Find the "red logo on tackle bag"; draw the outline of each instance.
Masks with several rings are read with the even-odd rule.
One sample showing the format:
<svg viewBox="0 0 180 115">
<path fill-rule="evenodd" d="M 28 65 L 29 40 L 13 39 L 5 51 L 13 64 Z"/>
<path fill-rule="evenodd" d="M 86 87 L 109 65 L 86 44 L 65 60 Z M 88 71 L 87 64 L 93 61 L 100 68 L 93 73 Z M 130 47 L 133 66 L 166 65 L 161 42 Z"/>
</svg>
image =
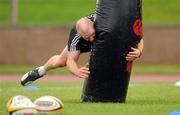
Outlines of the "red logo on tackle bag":
<svg viewBox="0 0 180 115">
<path fill-rule="evenodd" d="M 143 30 L 142 25 L 143 27 L 142 20 L 140 19 L 138 19 L 134 22 L 133 27 L 134 33 L 138 36 L 142 36 L 142 32 Z"/>
<path fill-rule="evenodd" d="M 132 61 L 129 61 L 126 66 L 126 70 L 129 72 L 131 72 L 132 68 Z"/>
</svg>

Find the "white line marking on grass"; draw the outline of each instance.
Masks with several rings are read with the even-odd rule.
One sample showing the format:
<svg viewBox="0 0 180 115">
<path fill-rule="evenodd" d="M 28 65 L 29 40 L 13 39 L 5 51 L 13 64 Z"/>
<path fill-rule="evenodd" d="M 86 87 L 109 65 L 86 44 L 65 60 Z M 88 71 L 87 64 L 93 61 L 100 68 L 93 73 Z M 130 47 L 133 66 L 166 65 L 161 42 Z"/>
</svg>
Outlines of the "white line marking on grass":
<svg viewBox="0 0 180 115">
<path fill-rule="evenodd" d="M 37 87 L 40 88 L 36 91 L 42 90 L 40 91 L 47 90 L 54 90 L 52 91 L 59 90 L 82 90 L 82 87 L 80 86 L 70 86 L 66 87 L 51 87 L 47 88 L 41 87 Z M 28 91 L 26 88 L 26 87 L 22 88 L 14 88 L 4 89 L 0 89 L 0 92 L 11 92 L 24 91 Z"/>
<path fill-rule="evenodd" d="M 135 85 L 135 83 L 131 84 L 133 83 L 129 84 L 129 87 L 140 86 L 144 85 L 145 84 L 140 84 L 136 83 Z"/>
<path fill-rule="evenodd" d="M 43 90 L 81 90 L 83 88 L 80 86 L 73 86 L 69 87 L 52 87 L 46 88 L 42 88 Z M 40 88 L 40 89 L 41 89 L 41 88 Z"/>
<path fill-rule="evenodd" d="M 64 87 L 59 86 L 55 87 L 50 87 L 52 86 L 49 87 L 45 86 L 47 87 L 39 86 L 38 85 L 38 90 L 36 91 L 46 91 L 46 90 L 50 91 L 51 89 L 51 91 L 64 90 L 81 90 L 84 88 L 81 86 L 62 86 Z M 22 92 L 27 91 L 29 91 L 25 88 L 27 87 L 22 87 L 12 88 L 13 87 L 6 89 L 5 88 L 1 88 L 0 91 L 1 92 L 12 92 L 21 91 L 19 92 L 24 91 Z M 131 83 L 130 82 L 129 87 L 140 87 L 145 85 L 146 84 L 138 83 Z"/>
</svg>

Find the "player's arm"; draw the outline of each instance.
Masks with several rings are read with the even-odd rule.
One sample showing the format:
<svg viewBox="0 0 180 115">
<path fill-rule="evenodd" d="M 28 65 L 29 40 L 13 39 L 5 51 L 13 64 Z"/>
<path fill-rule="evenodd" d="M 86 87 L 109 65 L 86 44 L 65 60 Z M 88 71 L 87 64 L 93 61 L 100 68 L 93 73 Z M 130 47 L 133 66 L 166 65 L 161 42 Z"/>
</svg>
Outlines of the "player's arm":
<svg viewBox="0 0 180 115">
<path fill-rule="evenodd" d="M 79 58 L 80 52 L 81 51 L 68 51 L 67 62 L 66 63 L 68 68 L 71 72 L 73 74 L 78 77 L 83 78 L 89 77 L 88 76 L 90 72 L 89 73 L 89 68 L 86 66 L 79 68 L 78 67 L 77 62 Z"/>
<path fill-rule="evenodd" d="M 142 38 L 141 40 L 137 46 L 137 48 L 133 48 L 132 46 L 131 50 L 133 51 L 131 51 L 127 54 L 126 59 L 128 61 L 133 61 L 138 58 L 142 55 L 142 53 L 144 46 L 144 42 Z"/>
<path fill-rule="evenodd" d="M 144 40 L 142 38 L 141 40 L 137 47 L 140 51 L 142 53 L 144 46 Z"/>
</svg>

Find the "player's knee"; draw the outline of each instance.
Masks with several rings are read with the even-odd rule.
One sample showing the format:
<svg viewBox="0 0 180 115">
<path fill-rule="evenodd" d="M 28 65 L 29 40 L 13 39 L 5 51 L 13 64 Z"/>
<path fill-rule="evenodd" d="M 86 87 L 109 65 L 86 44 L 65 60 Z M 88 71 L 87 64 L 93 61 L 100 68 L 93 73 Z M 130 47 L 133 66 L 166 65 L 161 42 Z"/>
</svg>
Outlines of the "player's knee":
<svg viewBox="0 0 180 115">
<path fill-rule="evenodd" d="M 66 60 L 68 60 L 64 57 L 60 55 L 59 54 L 58 65 L 59 67 L 63 67 L 66 66 Z"/>
<path fill-rule="evenodd" d="M 54 60 L 54 64 L 53 62 L 52 65 L 54 67 L 64 67 L 66 64 L 66 59 L 62 58 L 62 56 L 60 55 L 55 55 L 56 56 L 53 56 Z"/>
</svg>

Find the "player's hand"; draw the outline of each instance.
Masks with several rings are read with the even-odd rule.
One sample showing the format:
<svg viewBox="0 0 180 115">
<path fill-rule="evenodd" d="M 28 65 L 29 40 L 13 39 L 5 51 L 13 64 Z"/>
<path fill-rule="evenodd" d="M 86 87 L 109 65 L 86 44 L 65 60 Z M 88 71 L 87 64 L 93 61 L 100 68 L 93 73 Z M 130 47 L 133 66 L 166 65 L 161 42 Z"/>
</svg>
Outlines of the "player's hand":
<svg viewBox="0 0 180 115">
<path fill-rule="evenodd" d="M 141 53 L 141 51 L 137 48 L 133 48 L 132 46 L 131 50 L 133 51 L 131 51 L 127 54 L 126 59 L 128 61 L 133 61 L 139 57 L 140 57 Z"/>
<path fill-rule="evenodd" d="M 90 73 L 89 68 L 90 67 L 84 66 L 80 68 L 78 73 L 77 77 L 81 78 L 85 78 L 84 79 L 88 77 Z"/>
</svg>

